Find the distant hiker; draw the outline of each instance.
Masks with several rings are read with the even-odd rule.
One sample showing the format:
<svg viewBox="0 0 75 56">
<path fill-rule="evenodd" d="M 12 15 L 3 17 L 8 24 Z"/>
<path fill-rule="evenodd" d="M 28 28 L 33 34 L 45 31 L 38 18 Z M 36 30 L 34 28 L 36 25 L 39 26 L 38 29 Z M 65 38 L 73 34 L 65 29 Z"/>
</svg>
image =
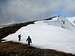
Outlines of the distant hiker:
<svg viewBox="0 0 75 56">
<path fill-rule="evenodd" d="M 60 21 L 62 22 L 61 27 L 64 28 L 65 27 L 64 24 L 65 26 L 65 21 L 63 20 Z"/>
<path fill-rule="evenodd" d="M 26 41 L 28 42 L 28 45 L 29 47 L 31 42 L 32 44 L 32 41 L 30 37 L 29 35 Z"/>
<path fill-rule="evenodd" d="M 62 24 L 65 24 L 65 22 L 66 21 L 62 20 Z"/>
<path fill-rule="evenodd" d="M 18 35 L 18 41 L 22 40 L 21 39 L 21 35 L 22 34 Z"/>
</svg>

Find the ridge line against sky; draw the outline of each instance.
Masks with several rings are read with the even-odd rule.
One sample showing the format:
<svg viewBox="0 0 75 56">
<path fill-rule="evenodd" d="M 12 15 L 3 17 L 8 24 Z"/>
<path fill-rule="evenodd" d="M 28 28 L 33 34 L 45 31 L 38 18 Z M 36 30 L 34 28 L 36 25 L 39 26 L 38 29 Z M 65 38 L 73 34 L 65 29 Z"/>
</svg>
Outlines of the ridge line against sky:
<svg viewBox="0 0 75 56">
<path fill-rule="evenodd" d="M 0 0 L 0 25 L 4 24 L 8 24 L 17 22 L 30 21 L 28 20 L 41 19 L 48 18 L 52 16 L 59 16 L 57 15 L 64 16 L 71 16 L 69 17 L 75 16 L 75 5 L 74 7 L 75 3 L 75 0 Z"/>
</svg>

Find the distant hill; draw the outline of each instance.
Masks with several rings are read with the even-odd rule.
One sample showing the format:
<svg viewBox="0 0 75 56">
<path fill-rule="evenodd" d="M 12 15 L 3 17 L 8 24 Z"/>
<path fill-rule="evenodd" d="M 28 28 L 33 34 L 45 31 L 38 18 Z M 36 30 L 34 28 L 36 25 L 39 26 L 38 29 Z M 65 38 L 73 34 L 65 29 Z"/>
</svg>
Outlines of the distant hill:
<svg viewBox="0 0 75 56">
<path fill-rule="evenodd" d="M 40 20 L 33 20 L 35 21 L 31 21 L 22 23 L 11 24 L 8 26 L 7 26 L 0 28 L 0 39 L 4 38 L 5 37 L 10 34 L 14 33 L 15 32 L 19 29 L 24 26 L 26 26 L 30 24 L 35 24 L 33 23 Z M 54 17 L 51 17 L 47 19 L 41 19 L 44 20 L 51 20 L 51 19 L 56 17 L 57 16 L 52 16 Z"/>
<path fill-rule="evenodd" d="M 32 22 L 28 22 L 22 23 L 14 24 L 1 28 L 0 29 L 0 39 L 4 38 L 5 37 L 10 34 L 14 33 L 15 32 L 22 27 L 27 25 L 30 24 L 34 24 L 35 21 L 30 21 Z"/>
</svg>

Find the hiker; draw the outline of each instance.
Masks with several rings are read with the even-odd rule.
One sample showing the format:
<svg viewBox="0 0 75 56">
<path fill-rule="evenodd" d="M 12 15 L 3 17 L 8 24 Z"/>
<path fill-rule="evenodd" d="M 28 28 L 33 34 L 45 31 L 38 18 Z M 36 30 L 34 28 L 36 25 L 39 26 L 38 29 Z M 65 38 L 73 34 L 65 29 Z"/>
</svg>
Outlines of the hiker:
<svg viewBox="0 0 75 56">
<path fill-rule="evenodd" d="M 19 34 L 18 37 L 18 41 L 22 40 L 21 39 L 21 34 Z"/>
<path fill-rule="evenodd" d="M 65 24 L 65 22 L 66 21 L 62 20 L 62 24 Z"/>
<path fill-rule="evenodd" d="M 30 37 L 29 35 L 26 41 L 28 42 L 28 45 L 29 47 L 31 42 L 32 44 L 32 41 Z"/>
</svg>

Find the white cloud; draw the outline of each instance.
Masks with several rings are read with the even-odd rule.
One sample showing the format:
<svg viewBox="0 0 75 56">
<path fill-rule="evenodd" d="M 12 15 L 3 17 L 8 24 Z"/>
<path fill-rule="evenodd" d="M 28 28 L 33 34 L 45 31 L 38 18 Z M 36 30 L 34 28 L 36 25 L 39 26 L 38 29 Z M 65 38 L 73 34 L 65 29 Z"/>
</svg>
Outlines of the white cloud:
<svg viewBox="0 0 75 56">
<path fill-rule="evenodd" d="M 35 0 L 14 0 L 11 2 L 10 0 L 8 8 L 7 11 L 8 9 L 8 14 L 12 16 L 16 16 L 17 15 L 29 17 L 36 16 L 40 14 L 40 13 L 44 13 L 48 11 L 52 11 L 50 12 L 57 10 L 60 5 L 60 1 L 58 0 L 55 2 L 54 1 L 56 0 L 37 0 L 39 1 Z"/>
<path fill-rule="evenodd" d="M 75 16 L 75 0 L 66 0 L 64 1 L 65 5 L 64 3 L 64 8 L 63 8 L 65 13 L 69 16 Z"/>
</svg>

